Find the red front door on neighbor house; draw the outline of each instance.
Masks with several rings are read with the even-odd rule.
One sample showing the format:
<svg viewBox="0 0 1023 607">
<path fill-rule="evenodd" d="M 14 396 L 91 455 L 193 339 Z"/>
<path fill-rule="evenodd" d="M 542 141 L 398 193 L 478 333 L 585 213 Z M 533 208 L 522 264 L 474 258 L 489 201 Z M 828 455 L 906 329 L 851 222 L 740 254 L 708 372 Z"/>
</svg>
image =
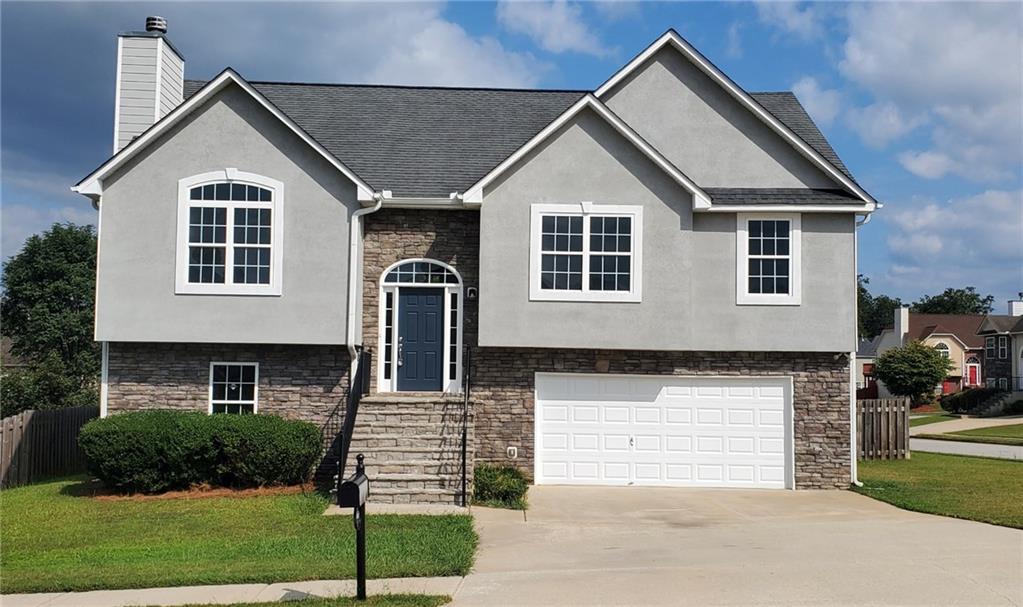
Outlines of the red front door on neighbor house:
<svg viewBox="0 0 1023 607">
<path fill-rule="evenodd" d="M 959 380 L 955 378 L 946 378 L 942 384 L 942 394 L 950 394 L 958 391 L 959 387 Z"/>
<path fill-rule="evenodd" d="M 974 386 L 979 384 L 979 365 L 973 364 L 967 364 L 968 374 L 968 385 Z"/>
</svg>

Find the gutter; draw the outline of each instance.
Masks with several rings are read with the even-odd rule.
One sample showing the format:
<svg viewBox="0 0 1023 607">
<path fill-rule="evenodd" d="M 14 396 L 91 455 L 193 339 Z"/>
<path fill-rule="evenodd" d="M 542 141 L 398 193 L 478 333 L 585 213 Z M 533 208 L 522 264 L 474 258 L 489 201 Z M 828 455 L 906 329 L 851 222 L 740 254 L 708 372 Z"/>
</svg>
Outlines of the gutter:
<svg viewBox="0 0 1023 607">
<path fill-rule="evenodd" d="M 854 266 L 855 293 L 854 302 L 854 316 L 857 326 L 854 348 L 850 353 L 849 362 L 850 372 L 849 376 L 850 412 L 850 481 L 853 486 L 860 487 L 864 486 L 858 479 L 858 453 L 856 416 L 856 393 L 855 386 L 857 369 L 856 347 L 859 341 L 858 324 L 858 236 L 857 229 L 869 223 L 872 215 L 868 213 L 864 215 L 863 219 L 854 223 L 854 254 L 853 258 Z"/>
<path fill-rule="evenodd" d="M 354 381 L 358 360 L 358 352 L 355 344 L 358 310 L 357 302 L 358 292 L 358 287 L 361 283 L 358 274 L 361 268 L 359 262 L 359 251 L 362 241 L 362 217 L 375 212 L 381 208 L 385 199 L 390 199 L 392 193 L 388 190 L 372 194 L 375 204 L 371 207 L 358 209 L 352 214 L 350 224 L 350 236 L 348 285 L 347 338 L 347 346 L 350 357 L 350 381 Z"/>
</svg>

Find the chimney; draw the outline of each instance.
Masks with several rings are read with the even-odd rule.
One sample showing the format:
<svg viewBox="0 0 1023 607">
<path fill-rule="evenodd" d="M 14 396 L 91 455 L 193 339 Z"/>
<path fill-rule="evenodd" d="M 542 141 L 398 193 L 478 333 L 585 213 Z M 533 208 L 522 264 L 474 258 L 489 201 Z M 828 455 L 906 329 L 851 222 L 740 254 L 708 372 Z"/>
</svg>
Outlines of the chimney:
<svg viewBox="0 0 1023 607">
<path fill-rule="evenodd" d="M 167 20 L 158 16 L 151 16 L 146 18 L 145 31 L 134 31 L 119 33 L 118 38 L 113 151 L 116 153 L 183 101 L 184 59 L 167 38 Z"/>
<path fill-rule="evenodd" d="M 894 332 L 898 339 L 900 345 L 905 345 L 906 341 L 905 337 L 909 329 L 909 312 L 910 310 L 908 306 L 901 306 L 894 311 Z"/>
<path fill-rule="evenodd" d="M 1008 314 L 1011 316 L 1023 316 L 1023 292 L 1019 292 L 1017 300 L 1008 300 Z"/>
</svg>

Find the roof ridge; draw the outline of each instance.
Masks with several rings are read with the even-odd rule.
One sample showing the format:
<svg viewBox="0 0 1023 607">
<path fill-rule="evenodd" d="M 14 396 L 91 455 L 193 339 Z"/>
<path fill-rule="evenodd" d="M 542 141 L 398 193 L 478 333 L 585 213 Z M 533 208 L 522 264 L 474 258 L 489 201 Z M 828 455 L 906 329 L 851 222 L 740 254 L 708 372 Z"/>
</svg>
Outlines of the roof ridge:
<svg viewBox="0 0 1023 607">
<path fill-rule="evenodd" d="M 546 93 L 572 93 L 582 95 L 592 93 L 592 90 L 584 89 L 562 89 L 498 87 L 468 87 L 446 86 L 418 85 L 385 84 L 367 83 L 328 83 L 318 82 L 284 81 L 246 80 L 249 84 L 258 85 L 311 86 L 357 88 L 383 88 L 421 90 L 478 91 L 521 92 Z M 209 81 L 198 79 L 185 79 L 185 82 L 205 83 Z"/>
</svg>

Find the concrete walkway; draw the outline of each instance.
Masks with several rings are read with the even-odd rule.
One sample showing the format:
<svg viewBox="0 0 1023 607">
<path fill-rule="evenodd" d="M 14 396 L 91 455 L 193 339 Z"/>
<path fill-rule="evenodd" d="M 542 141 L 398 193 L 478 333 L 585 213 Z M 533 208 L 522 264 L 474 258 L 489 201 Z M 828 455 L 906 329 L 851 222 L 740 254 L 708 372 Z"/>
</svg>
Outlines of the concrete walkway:
<svg viewBox="0 0 1023 607">
<path fill-rule="evenodd" d="M 355 596 L 355 580 L 325 580 L 288 583 L 219 585 L 62 593 L 21 594 L 0 596 L 1 607 L 117 607 L 207 605 L 228 605 L 238 603 L 291 601 L 308 598 L 319 597 Z M 455 577 L 380 579 L 367 581 L 367 594 L 404 594 L 455 595 L 464 578 Z"/>
<path fill-rule="evenodd" d="M 959 441 L 939 440 L 920 438 L 910 438 L 910 450 L 923 452 L 970 456 L 995 458 L 1000 459 L 1023 460 L 1023 446 L 1002 445 Z"/>
<path fill-rule="evenodd" d="M 1023 416 L 1019 415 L 990 418 L 964 418 L 911 427 L 909 435 L 926 434 L 938 434 L 1007 425 L 1023 424 Z"/>
</svg>

